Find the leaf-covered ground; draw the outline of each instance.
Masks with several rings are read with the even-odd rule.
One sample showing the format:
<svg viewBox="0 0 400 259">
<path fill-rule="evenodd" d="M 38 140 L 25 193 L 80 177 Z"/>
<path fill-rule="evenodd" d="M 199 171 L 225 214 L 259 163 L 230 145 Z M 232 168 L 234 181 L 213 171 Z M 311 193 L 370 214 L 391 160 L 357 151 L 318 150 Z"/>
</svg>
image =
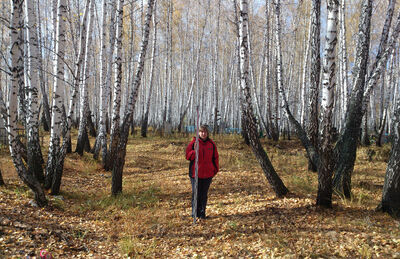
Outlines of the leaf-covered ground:
<svg viewBox="0 0 400 259">
<path fill-rule="evenodd" d="M 80 257 L 85 258 L 147 258 L 275 258 L 400 258 L 400 223 L 385 214 L 373 211 L 380 201 L 389 146 L 378 149 L 374 147 L 360 149 L 353 178 L 353 196 L 351 200 L 344 200 L 334 195 L 334 210 L 319 209 L 315 207 L 317 175 L 308 171 L 303 149 L 297 141 L 282 141 L 278 143 L 262 140 L 276 170 L 292 193 L 281 199 L 276 198 L 249 148 L 236 136 L 216 136 L 215 140 L 219 149 L 221 169 L 211 185 L 206 220 L 194 225 L 190 216 L 190 201 L 191 189 L 187 171 L 188 163 L 184 158 L 184 150 L 191 137 L 174 137 L 168 138 L 152 137 L 145 139 L 134 137 L 129 142 L 124 173 L 123 194 L 115 198 L 110 197 L 111 174 L 102 170 L 100 165 L 87 154 L 82 157 L 71 153 L 66 160 L 61 196 L 49 197 L 50 205 L 42 210 L 32 205 L 32 194 L 19 180 L 7 153 L 3 148 L 0 163 L 6 185 L 0 188 L 0 258 L 34 257 L 44 248 L 56 258 Z"/>
</svg>

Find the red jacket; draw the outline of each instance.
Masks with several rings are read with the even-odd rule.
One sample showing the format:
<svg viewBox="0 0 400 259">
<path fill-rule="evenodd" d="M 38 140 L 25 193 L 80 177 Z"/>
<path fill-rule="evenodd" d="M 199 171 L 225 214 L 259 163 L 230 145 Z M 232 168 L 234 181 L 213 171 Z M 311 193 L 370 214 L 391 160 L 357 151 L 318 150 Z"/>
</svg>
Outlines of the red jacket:
<svg viewBox="0 0 400 259">
<path fill-rule="evenodd" d="M 200 137 L 199 140 L 199 146 L 198 169 L 198 178 L 210 178 L 216 175 L 219 170 L 219 157 L 218 153 L 217 148 L 214 142 L 209 138 L 203 141 Z M 186 149 L 186 159 L 191 161 L 189 168 L 189 174 L 191 177 L 195 177 L 195 156 L 196 156 L 194 148 L 196 139 L 195 136 Z"/>
</svg>

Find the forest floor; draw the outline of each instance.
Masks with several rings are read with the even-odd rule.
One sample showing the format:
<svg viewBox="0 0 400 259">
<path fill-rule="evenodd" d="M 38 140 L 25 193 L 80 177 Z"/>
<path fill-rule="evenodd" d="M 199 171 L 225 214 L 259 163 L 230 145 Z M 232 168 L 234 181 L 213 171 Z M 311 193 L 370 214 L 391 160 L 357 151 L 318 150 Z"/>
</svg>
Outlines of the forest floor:
<svg viewBox="0 0 400 259">
<path fill-rule="evenodd" d="M 221 170 L 214 179 L 209 192 L 208 218 L 198 224 L 192 225 L 190 201 L 191 189 L 187 171 L 188 163 L 184 157 L 184 150 L 191 137 L 174 136 L 169 138 L 153 137 L 146 138 L 132 137 L 129 141 L 123 179 L 123 194 L 110 198 L 111 174 L 102 170 L 100 165 L 89 153 L 81 157 L 75 153 L 67 155 L 60 196 L 48 196 L 50 206 L 38 209 L 32 202 L 32 192 L 20 182 L 6 149 L 1 150 L 0 165 L 6 185 L 0 188 L 0 258 L 34 258 L 42 249 L 52 253 L 54 258 L 272 258 L 400 258 L 400 223 L 386 214 L 374 211 L 380 200 L 390 146 L 360 148 L 352 181 L 353 189 L 352 199 L 346 200 L 334 195 L 334 208 L 330 210 L 316 208 L 317 174 L 307 171 L 307 159 L 299 142 L 295 140 L 282 140 L 277 143 L 267 140 L 262 140 L 273 164 L 291 193 L 283 198 L 276 198 L 252 152 L 243 142 L 239 136 L 223 135 L 214 138 L 219 150 Z"/>
</svg>

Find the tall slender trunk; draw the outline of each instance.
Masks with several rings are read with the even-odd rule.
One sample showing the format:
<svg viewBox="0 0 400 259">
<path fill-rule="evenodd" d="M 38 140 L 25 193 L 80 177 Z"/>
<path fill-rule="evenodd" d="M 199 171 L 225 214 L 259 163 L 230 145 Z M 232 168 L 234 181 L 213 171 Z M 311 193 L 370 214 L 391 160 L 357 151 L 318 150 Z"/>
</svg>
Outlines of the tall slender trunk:
<svg viewBox="0 0 400 259">
<path fill-rule="evenodd" d="M 264 174 L 278 197 L 285 195 L 288 191 L 281 179 L 280 179 L 271 163 L 267 154 L 263 148 L 258 137 L 257 126 L 254 115 L 252 106 L 248 75 L 249 75 L 248 38 L 247 31 L 248 33 L 248 5 L 247 0 L 241 0 L 240 3 L 239 36 L 240 48 L 240 79 L 240 87 L 244 98 L 242 106 L 243 119 L 245 119 L 245 125 L 251 147 L 255 155 L 263 170 Z M 279 3 L 275 6 L 279 9 Z"/>
<path fill-rule="evenodd" d="M 371 24 L 372 0 L 363 0 L 360 19 L 356 53 L 356 61 L 353 70 L 353 88 L 346 114 L 345 128 L 338 141 L 335 147 L 335 152 L 337 159 L 333 184 L 335 192 L 346 197 L 350 197 L 351 193 L 351 172 L 353 171 L 356 154 L 357 145 L 359 137 L 359 133 L 362 117 L 362 113 L 361 108 L 366 74 L 367 64 L 369 53 L 370 31 Z"/>
<path fill-rule="evenodd" d="M 306 47 L 304 55 L 303 66 L 302 76 L 301 95 L 302 100 L 300 112 L 300 122 L 303 127 L 305 127 L 306 121 L 306 108 L 307 104 L 306 91 L 306 85 L 307 85 L 309 81 L 307 79 L 308 65 L 307 65 L 309 61 L 311 40 L 312 30 L 312 20 L 310 20 L 308 34 L 308 38 L 306 42 Z"/>
<path fill-rule="evenodd" d="M 389 213 L 392 217 L 400 218 L 400 102 L 395 103 L 395 121 L 394 134 L 395 138 L 392 145 L 392 149 L 387 167 L 386 172 L 382 194 L 382 198 L 380 203 L 377 208 L 377 210 Z"/>
<path fill-rule="evenodd" d="M 334 94 L 336 85 L 335 64 L 335 48 L 337 40 L 338 1 L 339 0 L 328 0 L 327 7 L 328 14 L 327 18 L 326 37 L 324 55 L 322 90 L 321 113 L 321 150 L 320 155 L 321 161 L 318 170 L 318 179 L 317 206 L 332 208 L 332 177 L 335 163 L 333 153 L 333 120 Z"/>
<path fill-rule="evenodd" d="M 94 21 L 94 4 L 93 0 L 92 1 L 88 0 L 86 5 L 84 17 L 84 20 L 90 12 L 90 16 L 86 27 L 86 20 L 83 26 L 81 32 L 82 34 L 86 34 L 86 36 L 81 35 L 81 43 L 80 47 L 85 49 L 79 51 L 79 53 L 82 53 L 84 57 L 83 66 L 83 71 L 82 78 L 75 78 L 80 84 L 80 113 L 79 117 L 80 117 L 78 134 L 76 147 L 75 152 L 82 156 L 84 150 L 85 144 L 88 140 L 88 135 L 86 126 L 87 124 L 87 116 L 89 107 L 88 98 L 88 90 L 87 81 L 89 66 L 90 48 L 92 40 L 92 29 Z"/>
<path fill-rule="evenodd" d="M 105 169 L 108 170 L 112 169 L 113 161 L 114 163 L 114 156 L 116 152 L 120 136 L 120 118 L 121 96 L 122 72 L 122 53 L 123 15 L 123 0 L 119 0 L 117 10 L 117 21 L 115 51 L 115 57 L 114 66 L 115 74 L 113 94 L 113 103 L 112 120 L 112 124 L 110 136 L 110 145 L 105 166 Z"/>
<path fill-rule="evenodd" d="M 18 90 L 23 82 L 22 78 L 24 72 L 20 62 L 23 58 L 22 43 L 19 32 L 22 31 L 23 25 L 23 0 L 12 0 L 11 27 L 11 47 L 10 51 L 11 59 L 11 83 L 8 96 L 8 103 L 7 126 L 9 145 L 11 155 L 13 163 L 20 178 L 34 193 L 36 203 L 40 206 L 44 206 L 47 204 L 47 200 L 40 184 L 33 173 L 28 170 L 25 166 L 21 155 L 23 151 L 18 143 L 18 134 L 17 130 L 18 116 Z"/>
<path fill-rule="evenodd" d="M 146 103 L 146 110 L 144 116 L 142 120 L 141 131 L 141 136 L 143 137 L 147 137 L 148 122 L 149 118 L 150 105 L 153 87 L 154 81 L 154 76 L 155 56 L 157 44 L 157 29 L 156 12 L 157 4 L 156 0 L 155 0 L 152 20 L 153 26 L 153 42 L 151 58 L 150 76 L 149 85 L 149 90 Z"/>
<path fill-rule="evenodd" d="M 309 120 L 307 130 L 307 134 L 309 139 L 311 143 L 314 147 L 318 147 L 319 112 L 318 110 L 319 104 L 318 100 L 319 92 L 321 63 L 320 56 L 320 30 L 321 24 L 320 20 L 321 6 L 321 0 L 312 0 L 311 19 L 311 57 L 310 78 L 309 101 Z M 312 171 L 317 171 L 317 165 L 309 159 L 308 169 Z"/>
<path fill-rule="evenodd" d="M 198 78 L 197 74 L 199 70 L 200 66 L 200 58 L 202 46 L 202 42 L 205 30 L 205 27 L 207 23 L 207 19 L 209 15 L 210 3 L 210 1 L 208 1 L 208 5 L 206 11 L 206 19 L 201 29 L 201 33 L 199 37 L 199 46 L 197 50 L 196 60 L 195 64 L 196 64 L 192 77 L 189 94 L 186 104 L 183 108 L 183 110 L 180 115 L 179 123 L 178 128 L 178 132 L 181 132 L 183 125 L 184 117 L 185 119 L 189 106 L 190 106 L 193 94 L 193 89 L 196 82 Z"/>
<path fill-rule="evenodd" d="M 356 64 L 353 73 L 354 74 L 353 89 L 346 115 L 345 128 L 336 145 L 335 150 L 338 158 L 335 170 L 334 183 L 334 187 L 336 192 L 349 198 L 351 194 L 351 176 L 354 166 L 356 155 L 357 145 L 357 141 L 359 137 L 359 131 L 362 117 L 365 112 L 368 103 L 370 91 L 374 88 L 386 64 L 388 56 L 392 50 L 400 32 L 400 15 L 399 15 L 394 29 L 388 41 L 388 32 L 386 29 L 387 24 L 390 28 L 390 23 L 386 22 L 382 33 L 380 48 L 379 47 L 377 57 L 372 67 L 373 68 L 368 80 L 365 80 L 366 76 L 366 70 L 369 51 L 371 8 L 372 3 L 368 0 L 364 0 L 361 15 L 359 28 L 359 39 L 357 45 Z M 386 20 L 391 20 L 392 11 L 388 8 Z"/>
<path fill-rule="evenodd" d="M 101 30 L 100 55 L 100 90 L 99 121 L 98 140 L 98 144 L 95 148 L 94 153 L 94 158 L 97 158 L 101 147 L 102 155 L 102 163 L 103 167 L 106 160 L 107 152 L 107 127 L 106 123 L 107 111 L 107 99 L 108 101 L 106 78 L 107 71 L 106 54 L 107 54 L 106 47 L 106 36 L 107 0 L 103 0 L 102 15 L 103 17 Z"/>
<path fill-rule="evenodd" d="M 43 167 L 44 162 L 40 145 L 39 134 L 39 109 L 38 100 L 39 68 L 39 54 L 37 36 L 37 20 L 34 5 L 34 0 L 30 1 L 25 1 L 25 11 L 27 23 L 28 23 L 27 36 L 28 66 L 25 83 L 28 91 L 27 100 L 27 122 L 26 120 L 27 128 L 27 143 L 28 169 L 42 184 L 44 181 Z"/>
<path fill-rule="evenodd" d="M 56 170 L 57 159 L 60 147 L 60 139 L 62 128 L 62 109 L 63 105 L 64 71 L 64 65 L 63 61 L 65 54 L 65 45 L 66 41 L 65 36 L 65 20 L 67 9 L 67 5 L 66 0 L 58 0 L 57 15 L 57 21 L 56 25 L 57 31 L 57 35 L 55 42 L 56 47 L 55 50 L 56 55 L 55 59 L 54 70 L 53 96 L 52 105 L 52 113 L 51 126 L 50 141 L 45 179 L 45 188 L 48 189 L 52 187 Z"/>
<path fill-rule="evenodd" d="M 218 74 L 219 52 L 219 41 L 220 23 L 221 1 L 222 0 L 218 0 L 218 12 L 217 21 L 215 49 L 215 54 L 213 69 L 213 79 L 214 101 L 214 107 L 213 130 L 214 134 L 219 133 L 219 125 L 218 121 L 219 109 L 218 111 L 219 97 L 218 80 L 217 78 Z"/>
<path fill-rule="evenodd" d="M 339 66 L 340 82 L 342 95 L 341 106 L 341 116 L 339 126 L 339 132 L 343 126 L 345 118 L 346 110 L 348 105 L 349 91 L 347 71 L 348 71 L 347 60 L 347 50 L 346 31 L 345 6 L 345 0 L 341 0 L 339 10 L 339 24 L 340 28 L 339 43 Z"/>
<path fill-rule="evenodd" d="M 151 19 L 153 11 L 154 0 L 148 0 L 147 6 L 146 17 L 143 31 L 141 48 L 138 63 L 138 67 L 134 79 L 133 88 L 130 94 L 129 101 L 126 108 L 121 129 L 120 139 L 119 140 L 114 158 L 113 164 L 112 175 L 112 184 L 111 191 L 112 195 L 116 195 L 122 192 L 122 175 L 125 162 L 126 150 L 128 139 L 129 133 L 130 123 L 135 106 L 141 81 L 141 78 L 143 73 L 145 57 L 148 43 L 150 26 Z"/>
<path fill-rule="evenodd" d="M 46 120 L 46 125 L 44 126 L 44 130 L 49 131 L 50 129 L 51 121 L 50 108 L 48 98 L 48 93 L 46 90 L 46 81 L 44 73 L 44 66 L 42 57 L 43 49 L 44 42 L 42 40 L 42 30 L 39 29 L 37 35 L 37 41 L 39 54 L 38 57 L 39 82 L 42 96 L 43 108 L 43 113 Z M 37 17 L 36 23 L 40 26 L 42 20 L 40 14 L 40 10 L 39 1 L 37 1 L 36 11 L 37 11 Z"/>
</svg>

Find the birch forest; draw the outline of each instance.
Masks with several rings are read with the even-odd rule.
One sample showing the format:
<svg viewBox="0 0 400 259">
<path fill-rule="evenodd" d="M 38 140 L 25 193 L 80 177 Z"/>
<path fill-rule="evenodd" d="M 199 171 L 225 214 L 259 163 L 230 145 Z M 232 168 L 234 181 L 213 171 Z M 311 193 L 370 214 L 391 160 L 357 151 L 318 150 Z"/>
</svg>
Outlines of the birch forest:
<svg viewBox="0 0 400 259">
<path fill-rule="evenodd" d="M 270 258 L 288 255 L 294 258 L 325 256 L 375 258 L 391 256 L 399 258 L 400 233 L 397 219 L 400 215 L 400 51 L 398 38 L 400 31 L 400 9 L 395 0 L 90 0 L 4 0 L 0 2 L 0 191 L 0 257 L 53 258 L 110 256 L 135 258 L 150 257 L 247 257 Z M 220 153 L 221 171 L 213 182 L 209 200 L 212 217 L 201 225 L 190 226 L 190 183 L 183 151 L 196 132 L 198 123 L 207 125 Z M 357 228 L 361 236 L 343 233 L 343 221 L 358 217 L 365 219 Z M 69 222 L 70 228 L 50 229 L 61 222 Z M 30 232 L 34 245 L 23 248 L 28 242 L 24 232 Z M 73 217 L 86 218 L 80 227 L 74 226 Z M 21 234 L 23 242 L 10 246 Z M 319 233 L 328 241 L 321 245 Z M 235 191 L 245 200 L 235 200 Z M 218 241 L 228 244 L 219 249 Z M 368 194 L 359 191 L 367 186 Z M 292 234 L 287 222 L 294 225 Z M 18 214 L 31 215 L 29 220 Z M 387 247 L 379 245 L 385 239 Z M 307 247 L 302 241 L 309 240 Z"/>
</svg>

